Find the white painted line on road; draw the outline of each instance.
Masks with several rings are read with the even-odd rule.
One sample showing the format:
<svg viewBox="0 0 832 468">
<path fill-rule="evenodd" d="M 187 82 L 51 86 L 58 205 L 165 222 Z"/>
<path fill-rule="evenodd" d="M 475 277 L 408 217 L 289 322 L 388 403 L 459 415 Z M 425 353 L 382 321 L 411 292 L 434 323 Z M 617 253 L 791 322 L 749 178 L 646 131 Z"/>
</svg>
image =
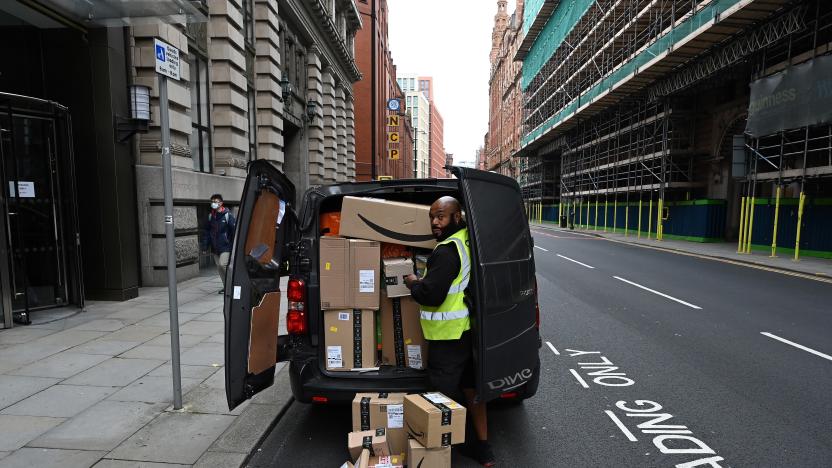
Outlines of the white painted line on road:
<svg viewBox="0 0 832 468">
<path fill-rule="evenodd" d="M 560 355 L 560 354 L 556 348 L 552 345 L 552 343 L 547 341 L 546 343 L 555 355 Z"/>
<path fill-rule="evenodd" d="M 692 308 L 701 310 L 702 308 L 698 306 L 679 299 L 644 286 L 639 284 L 617 276 L 613 276 L 614 278 L 642 289 L 674 301 Z"/>
<path fill-rule="evenodd" d="M 826 354 L 807 347 L 791 341 L 768 332 L 761 332 L 762 335 L 766 336 L 790 345 L 800 349 L 828 360 L 832 361 L 832 356 Z"/>
<path fill-rule="evenodd" d="M 595 267 L 586 264 L 570 258 L 562 255 L 560 254 L 556 254 L 557 256 L 569 261 L 570 261 L 588 268 L 590 269 L 594 269 Z"/>
<path fill-rule="evenodd" d="M 583 378 L 573 369 L 569 369 L 569 370 L 573 375 L 578 382 L 585 388 L 589 388 L 589 386 Z"/>
<path fill-rule="evenodd" d="M 632 442 L 637 442 L 637 439 L 632 433 L 620 420 L 612 411 L 605 410 L 605 412 L 627 438 L 629 440 Z"/>
<path fill-rule="evenodd" d="M 533 247 L 543 251 L 548 252 L 548 250 L 544 248 L 540 247 L 536 245 Z"/>
</svg>

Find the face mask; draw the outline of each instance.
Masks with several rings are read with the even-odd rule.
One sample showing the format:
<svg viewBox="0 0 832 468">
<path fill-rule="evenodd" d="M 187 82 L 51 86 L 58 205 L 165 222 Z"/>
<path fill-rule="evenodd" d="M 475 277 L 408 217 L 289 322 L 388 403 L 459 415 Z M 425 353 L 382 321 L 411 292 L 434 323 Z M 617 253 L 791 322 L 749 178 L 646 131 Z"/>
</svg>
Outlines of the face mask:
<svg viewBox="0 0 832 468">
<path fill-rule="evenodd" d="M 219 208 L 219 203 L 213 202 L 215 203 L 211 203 L 211 208 L 215 210 Z"/>
</svg>

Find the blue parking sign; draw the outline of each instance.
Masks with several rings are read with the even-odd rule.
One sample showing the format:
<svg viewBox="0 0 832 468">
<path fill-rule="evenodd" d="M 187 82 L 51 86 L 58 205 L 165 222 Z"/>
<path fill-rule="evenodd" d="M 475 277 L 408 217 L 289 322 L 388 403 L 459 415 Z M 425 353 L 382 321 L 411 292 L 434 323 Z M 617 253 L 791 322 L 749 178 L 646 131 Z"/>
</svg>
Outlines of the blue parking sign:
<svg viewBox="0 0 832 468">
<path fill-rule="evenodd" d="M 156 56 L 157 60 L 164 62 L 166 62 L 165 50 L 164 46 L 160 45 L 161 44 L 156 44 Z"/>
</svg>

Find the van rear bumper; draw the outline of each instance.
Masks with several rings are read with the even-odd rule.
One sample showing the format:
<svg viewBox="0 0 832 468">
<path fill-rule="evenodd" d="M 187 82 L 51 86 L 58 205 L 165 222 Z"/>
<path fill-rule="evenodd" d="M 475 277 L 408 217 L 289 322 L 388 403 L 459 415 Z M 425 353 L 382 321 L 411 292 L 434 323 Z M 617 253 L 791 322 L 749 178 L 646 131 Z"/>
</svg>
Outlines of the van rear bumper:
<svg viewBox="0 0 832 468">
<path fill-rule="evenodd" d="M 294 360 L 290 361 L 289 369 L 291 386 L 294 398 L 298 401 L 306 403 L 313 402 L 312 397 L 325 397 L 327 403 L 350 403 L 354 398 L 356 393 L 367 392 L 367 393 L 386 392 L 416 393 L 429 391 L 429 381 L 426 373 L 422 376 L 366 378 L 334 378 L 321 374 L 316 358 L 300 361 Z"/>
</svg>

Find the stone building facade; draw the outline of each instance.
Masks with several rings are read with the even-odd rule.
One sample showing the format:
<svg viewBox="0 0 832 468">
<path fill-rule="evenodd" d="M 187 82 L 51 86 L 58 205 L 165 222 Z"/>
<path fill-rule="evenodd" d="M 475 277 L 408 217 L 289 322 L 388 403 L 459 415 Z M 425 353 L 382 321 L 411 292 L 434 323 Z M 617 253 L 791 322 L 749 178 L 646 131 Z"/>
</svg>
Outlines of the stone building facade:
<svg viewBox="0 0 832 468">
<path fill-rule="evenodd" d="M 507 0 L 499 0 L 492 36 L 492 46 L 490 54 L 489 101 L 489 129 L 485 139 L 485 145 L 483 152 L 485 169 L 514 177 L 518 176 L 519 168 L 513 156 L 519 148 L 522 124 L 522 90 L 520 84 L 522 69 L 522 62 L 513 60 L 523 39 L 522 28 L 524 0 L 516 0 L 515 11 L 509 16 L 507 12 Z"/>
</svg>

